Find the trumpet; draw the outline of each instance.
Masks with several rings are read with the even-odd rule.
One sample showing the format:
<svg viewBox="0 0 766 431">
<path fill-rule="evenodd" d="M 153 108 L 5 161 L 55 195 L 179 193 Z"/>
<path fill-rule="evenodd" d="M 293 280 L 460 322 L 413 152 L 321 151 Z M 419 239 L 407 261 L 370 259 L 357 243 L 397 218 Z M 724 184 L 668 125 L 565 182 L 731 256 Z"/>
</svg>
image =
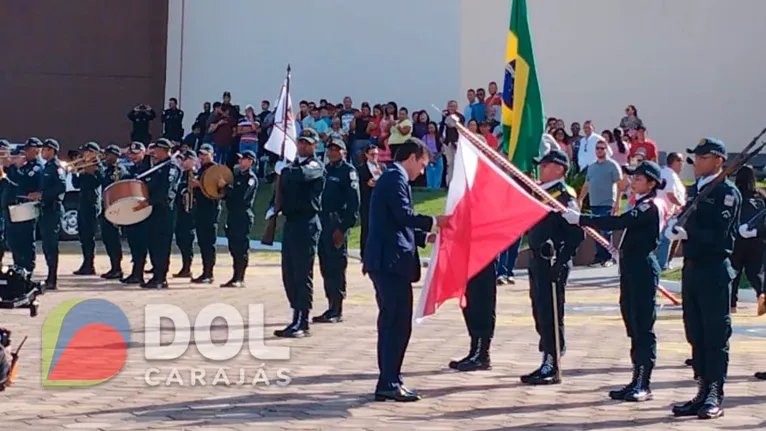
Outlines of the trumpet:
<svg viewBox="0 0 766 431">
<path fill-rule="evenodd" d="M 103 161 L 103 156 L 99 154 L 91 157 L 80 157 L 70 162 L 66 165 L 67 170 L 74 171 L 81 171 L 86 168 L 98 165 Z"/>
<path fill-rule="evenodd" d="M 191 186 L 191 181 L 194 176 L 194 171 L 190 169 L 187 173 L 187 189 L 183 196 L 184 202 L 184 208 L 186 213 L 191 213 L 194 203 L 193 189 Z"/>
</svg>

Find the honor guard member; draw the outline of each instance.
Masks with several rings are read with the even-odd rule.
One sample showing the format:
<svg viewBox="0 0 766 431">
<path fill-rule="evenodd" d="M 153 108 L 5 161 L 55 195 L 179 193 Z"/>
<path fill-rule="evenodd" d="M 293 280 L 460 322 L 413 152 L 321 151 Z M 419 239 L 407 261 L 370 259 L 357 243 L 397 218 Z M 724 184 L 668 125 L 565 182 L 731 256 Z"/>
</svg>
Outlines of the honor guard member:
<svg viewBox="0 0 766 431">
<path fill-rule="evenodd" d="M 565 288 L 570 269 L 571 260 L 584 237 L 583 230 L 566 222 L 560 213 L 551 212 L 529 230 L 528 241 L 532 254 L 529 270 L 531 303 L 536 330 L 540 337 L 539 348 L 543 355 L 541 366 L 532 373 L 521 377 L 522 383 L 536 385 L 560 383 L 558 360 L 565 350 L 564 319 Z M 578 210 L 576 192 L 563 181 L 569 165 L 568 157 L 563 151 L 555 149 L 534 161 L 539 165 L 539 174 L 540 186 L 565 206 Z M 554 315 L 553 287 L 556 289 L 556 304 L 557 316 Z M 555 334 L 558 329 L 560 351 L 556 352 L 556 340 Z"/>
<path fill-rule="evenodd" d="M 692 349 L 692 365 L 697 386 L 697 394 L 688 402 L 675 405 L 672 410 L 674 416 L 696 416 L 701 419 L 712 419 L 723 415 L 724 382 L 727 376 L 729 339 L 732 333 L 730 307 L 733 269 L 730 261 L 735 237 L 738 229 L 741 204 L 741 194 L 730 180 L 714 181 L 721 171 L 726 155 L 726 148 L 722 141 L 712 138 L 705 138 L 693 149 L 687 149 L 688 154 L 694 154 L 694 171 L 698 181 L 688 188 L 687 205 L 695 200 L 696 196 L 711 186 L 711 192 L 697 203 L 696 211 L 690 213 L 687 221 L 683 227 L 673 226 L 664 233 L 671 240 L 681 240 L 684 259 L 682 273 L 683 319 L 686 337 Z"/>
<path fill-rule="evenodd" d="M 159 289 L 168 287 L 167 277 L 172 239 L 173 206 L 180 173 L 177 167 L 170 159 L 169 151 L 173 145 L 167 139 L 162 138 L 157 141 L 154 149 L 155 155 L 155 167 L 162 164 L 159 168 L 141 179 L 147 184 L 149 191 L 149 199 L 140 202 L 134 207 L 136 211 L 151 206 L 152 211 L 147 221 L 150 257 L 153 268 L 153 277 L 141 287 Z"/>
<path fill-rule="evenodd" d="M 317 140 L 312 136 L 303 135 L 298 140 L 298 156 L 294 163 L 286 164 L 280 161 L 275 168 L 281 182 L 282 198 L 281 211 L 285 218 L 282 236 L 281 260 L 282 268 L 282 277 L 287 296 L 293 312 L 292 322 L 285 328 L 274 332 L 276 337 L 299 338 L 309 336 L 309 313 L 312 308 L 313 292 L 313 267 L 321 230 L 319 215 L 321 211 L 321 197 L 325 184 L 324 166 L 314 155 Z"/>
<path fill-rule="evenodd" d="M 148 248 L 149 239 L 147 235 L 147 230 L 148 222 L 145 220 L 138 223 L 124 227 L 132 259 L 132 270 L 129 276 L 121 280 L 122 283 L 132 285 L 139 285 L 144 284 L 144 270 Z M 151 157 L 146 154 L 146 149 L 143 143 L 139 142 L 132 142 L 128 150 L 128 157 L 132 164 L 128 169 L 129 178 L 135 179 L 141 174 L 149 169 L 151 165 Z"/>
<path fill-rule="evenodd" d="M 611 399 L 635 402 L 651 400 L 653 396 L 650 388 L 651 374 L 656 362 L 657 343 L 654 328 L 656 317 L 656 287 L 659 283 L 660 267 L 654 252 L 658 246 L 666 215 L 666 207 L 656 199 L 658 190 L 662 190 L 665 185 L 659 165 L 650 161 L 644 161 L 635 167 L 624 167 L 625 172 L 631 176 L 630 186 L 637 199 L 633 209 L 618 216 L 604 216 L 582 215 L 577 211 L 570 209 L 562 215 L 571 224 L 591 227 L 601 230 L 623 230 L 623 235 L 619 245 L 620 303 L 621 314 L 631 343 L 630 353 L 633 370 L 633 376 L 631 382 L 621 389 L 608 392 Z"/>
<path fill-rule="evenodd" d="M 227 214 L 227 218 L 225 228 L 229 250 L 233 259 L 233 276 L 229 281 L 221 285 L 221 287 L 243 287 L 245 274 L 249 261 L 249 234 L 254 221 L 253 205 L 257 190 L 258 182 L 253 165 L 257 162 L 257 156 L 252 150 L 244 150 L 239 156 L 238 164 L 235 169 L 233 184 L 227 185 L 224 179 L 219 179 L 219 187 L 228 189 L 225 195 Z"/>
<path fill-rule="evenodd" d="M 81 146 L 80 150 L 81 154 L 77 168 L 78 172 L 74 173 L 72 177 L 73 188 L 79 189 L 79 204 L 77 217 L 78 231 L 83 257 L 83 262 L 79 269 L 73 272 L 74 275 L 95 275 L 94 259 L 95 255 L 95 241 L 96 227 L 101 209 L 101 186 L 104 179 L 104 170 L 100 161 L 101 147 L 95 142 L 90 141 Z"/>
<path fill-rule="evenodd" d="M 34 137 L 28 139 L 23 147 L 24 159 L 16 159 L 16 164 L 8 167 L 7 175 L 9 180 L 17 185 L 14 196 L 10 196 L 9 204 L 14 205 L 29 201 L 29 194 L 41 191 L 42 163 L 39 154 L 42 143 L 39 138 Z M 35 237 L 36 219 L 23 222 L 13 223 L 11 249 L 15 264 L 27 270 L 31 273 L 34 271 L 36 256 Z"/>
<path fill-rule="evenodd" d="M 193 245 L 195 237 L 194 203 L 193 190 L 190 186 L 189 179 L 195 176 L 195 165 L 197 161 L 196 153 L 192 149 L 187 149 L 181 152 L 181 156 L 183 159 L 181 163 L 181 173 L 178 185 L 178 192 L 175 201 L 175 213 L 176 217 L 175 230 L 176 245 L 178 246 L 182 257 L 182 267 L 180 271 L 172 276 L 176 278 L 192 278 L 191 268 L 193 257 Z"/>
<path fill-rule="evenodd" d="M 732 285 L 731 294 L 731 313 L 737 313 L 738 289 L 743 274 L 758 297 L 763 294 L 764 276 L 764 239 L 766 232 L 761 221 L 751 229 L 747 223 L 766 206 L 763 192 L 757 188 L 755 171 L 752 166 L 747 165 L 740 168 L 736 175 L 735 184 L 742 197 L 740 220 L 742 224 L 738 229 L 731 260 L 735 275 Z"/>
<path fill-rule="evenodd" d="M 325 188 L 322 195 L 321 216 L 322 230 L 318 250 L 320 268 L 329 305 L 328 310 L 311 320 L 316 323 L 334 323 L 342 321 L 342 305 L 346 295 L 347 245 L 348 232 L 355 224 L 358 218 L 360 201 L 359 188 L 359 178 L 356 170 L 346 159 L 346 146 L 342 139 L 332 139 L 326 147 L 326 156 L 329 162 L 326 166 Z"/>
<path fill-rule="evenodd" d="M 192 180 L 195 201 L 194 210 L 196 236 L 203 267 L 202 274 L 192 280 L 193 283 L 210 284 L 214 281 L 214 269 L 216 261 L 216 243 L 218 227 L 218 221 L 221 211 L 221 201 L 217 199 L 209 199 L 202 191 L 200 180 L 205 171 L 217 164 L 213 161 L 214 149 L 211 144 L 203 144 L 198 152 L 201 165 L 196 178 Z"/>
<path fill-rule="evenodd" d="M 108 279 L 123 279 L 123 273 L 121 265 L 123 255 L 122 250 L 120 228 L 105 218 L 105 207 L 101 212 L 99 219 L 101 230 L 101 236 L 108 256 L 110 261 L 110 270 L 100 276 L 101 278 Z M 101 184 L 103 192 L 115 182 L 126 179 L 129 175 L 127 168 L 121 165 L 119 161 L 121 150 L 117 145 L 109 145 L 104 151 L 105 168 Z"/>
<path fill-rule="evenodd" d="M 0 176 L 0 205 L 2 205 L 3 210 L 0 214 L 0 267 L 5 253 L 5 252 L 9 250 L 8 243 L 8 238 L 7 231 L 10 221 L 7 216 L 8 208 L 6 193 L 10 186 L 10 183 L 4 174 Z M 3 152 L 6 156 L 2 158 L 3 162 L 10 161 L 11 153 L 12 153 L 9 141 L 0 138 L 0 152 Z"/>
<path fill-rule="evenodd" d="M 497 289 L 496 260 L 493 259 L 488 265 L 468 281 L 465 292 L 466 306 L 462 309 L 464 320 L 466 324 L 470 338 L 470 346 L 468 355 L 459 361 L 450 361 L 449 368 L 461 371 L 491 370 L 491 364 L 489 351 L 496 324 L 496 303 Z"/>
</svg>

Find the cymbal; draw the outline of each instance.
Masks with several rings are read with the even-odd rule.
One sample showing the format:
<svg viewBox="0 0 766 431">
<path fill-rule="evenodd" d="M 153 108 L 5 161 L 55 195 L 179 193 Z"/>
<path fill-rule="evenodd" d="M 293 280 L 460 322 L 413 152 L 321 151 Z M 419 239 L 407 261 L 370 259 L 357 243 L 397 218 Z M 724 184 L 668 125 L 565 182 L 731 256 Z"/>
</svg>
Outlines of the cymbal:
<svg viewBox="0 0 766 431">
<path fill-rule="evenodd" d="M 223 179 L 227 185 L 233 184 L 233 173 L 228 166 L 221 164 L 214 164 L 203 172 L 200 178 L 201 190 L 205 197 L 216 200 L 223 198 L 225 194 L 225 189 L 219 189 L 219 180 Z"/>
</svg>

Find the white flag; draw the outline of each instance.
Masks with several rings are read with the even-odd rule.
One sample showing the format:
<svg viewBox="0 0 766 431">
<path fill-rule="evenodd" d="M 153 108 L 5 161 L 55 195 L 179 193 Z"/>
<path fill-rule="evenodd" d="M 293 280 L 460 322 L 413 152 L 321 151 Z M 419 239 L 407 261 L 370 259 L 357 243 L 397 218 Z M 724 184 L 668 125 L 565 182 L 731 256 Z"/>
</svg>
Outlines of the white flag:
<svg viewBox="0 0 766 431">
<path fill-rule="evenodd" d="M 296 127 L 293 113 L 291 97 L 289 93 L 288 86 L 290 78 L 289 72 L 287 77 L 281 88 L 274 116 L 274 125 L 269 138 L 264 147 L 267 150 L 279 156 L 283 156 L 283 160 L 290 161 L 295 159 L 297 155 L 296 136 Z"/>
</svg>

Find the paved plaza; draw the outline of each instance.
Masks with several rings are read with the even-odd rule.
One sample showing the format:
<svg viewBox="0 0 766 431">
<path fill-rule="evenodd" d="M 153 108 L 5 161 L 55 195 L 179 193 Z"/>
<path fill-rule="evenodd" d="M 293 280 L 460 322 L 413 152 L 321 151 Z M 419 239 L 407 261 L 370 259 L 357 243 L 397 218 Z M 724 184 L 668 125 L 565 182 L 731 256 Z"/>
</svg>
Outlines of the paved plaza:
<svg viewBox="0 0 766 431">
<path fill-rule="evenodd" d="M 629 381 L 628 343 L 618 309 L 616 288 L 578 284 L 567 290 L 567 352 L 563 362 L 565 383 L 553 387 L 529 387 L 519 384 L 519 376 L 535 369 L 540 362 L 525 280 L 498 289 L 498 327 L 492 350 L 493 370 L 462 374 L 447 369 L 448 360 L 463 357 L 469 343 L 458 305 L 451 302 L 425 323 L 416 325 L 405 362 L 405 383 L 425 395 L 418 403 L 374 403 L 371 395 L 376 379 L 376 307 L 371 282 L 362 276 L 358 261 L 350 263 L 344 324 L 312 326 L 312 338 L 293 340 L 274 339 L 271 332 L 286 325 L 290 314 L 282 286 L 278 256 L 252 253 L 245 289 L 221 289 L 216 286 L 197 286 L 173 279 L 169 290 L 149 291 L 91 277 L 66 276 L 78 267 L 81 259 L 75 254 L 61 255 L 61 290 L 44 295 L 40 316 L 31 319 L 25 310 L 2 311 L 0 325 L 12 329 L 17 343 L 25 334 L 30 337 L 22 353 L 22 365 L 15 386 L 0 395 L 0 427 L 5 430 L 139 430 L 152 429 L 185 430 L 475 430 L 614 430 L 638 428 L 649 430 L 766 430 L 766 383 L 752 379 L 753 372 L 766 367 L 766 328 L 766 319 L 755 319 L 753 305 L 745 305 L 734 318 L 735 329 L 726 395 L 726 417 L 710 422 L 670 417 L 670 403 L 687 400 L 695 393 L 690 369 L 682 365 L 690 352 L 683 335 L 680 309 L 665 308 L 660 311 L 656 327 L 659 339 L 658 362 L 653 385 L 656 400 L 638 405 L 610 401 L 605 392 Z M 68 389 L 41 387 L 41 333 L 46 314 L 63 300 L 101 298 L 117 304 L 128 317 L 132 330 L 126 362 L 120 373 L 98 386 Z M 194 317 L 201 308 L 214 303 L 230 304 L 246 315 L 248 304 L 264 304 L 266 316 L 265 343 L 269 346 L 290 346 L 290 360 L 262 360 L 251 357 L 246 345 L 235 358 L 218 363 L 203 358 L 193 343 L 180 359 L 161 361 L 145 359 L 144 305 L 173 303 Z M 215 275 L 218 283 L 228 280 L 232 260 L 220 248 Z M 316 269 L 315 312 L 323 311 L 326 304 L 318 269 Z M 225 342 L 227 325 L 215 323 L 212 342 Z M 164 325 L 160 335 L 166 342 L 173 338 L 172 326 Z M 98 270 L 107 271 L 107 259 L 102 253 L 97 259 Z M 172 257 L 171 271 L 177 271 L 181 265 L 178 256 Z M 228 386 L 213 377 L 228 376 Z M 38 255 L 38 265 L 44 266 L 44 259 Z M 129 254 L 122 265 L 128 269 Z"/>
</svg>

